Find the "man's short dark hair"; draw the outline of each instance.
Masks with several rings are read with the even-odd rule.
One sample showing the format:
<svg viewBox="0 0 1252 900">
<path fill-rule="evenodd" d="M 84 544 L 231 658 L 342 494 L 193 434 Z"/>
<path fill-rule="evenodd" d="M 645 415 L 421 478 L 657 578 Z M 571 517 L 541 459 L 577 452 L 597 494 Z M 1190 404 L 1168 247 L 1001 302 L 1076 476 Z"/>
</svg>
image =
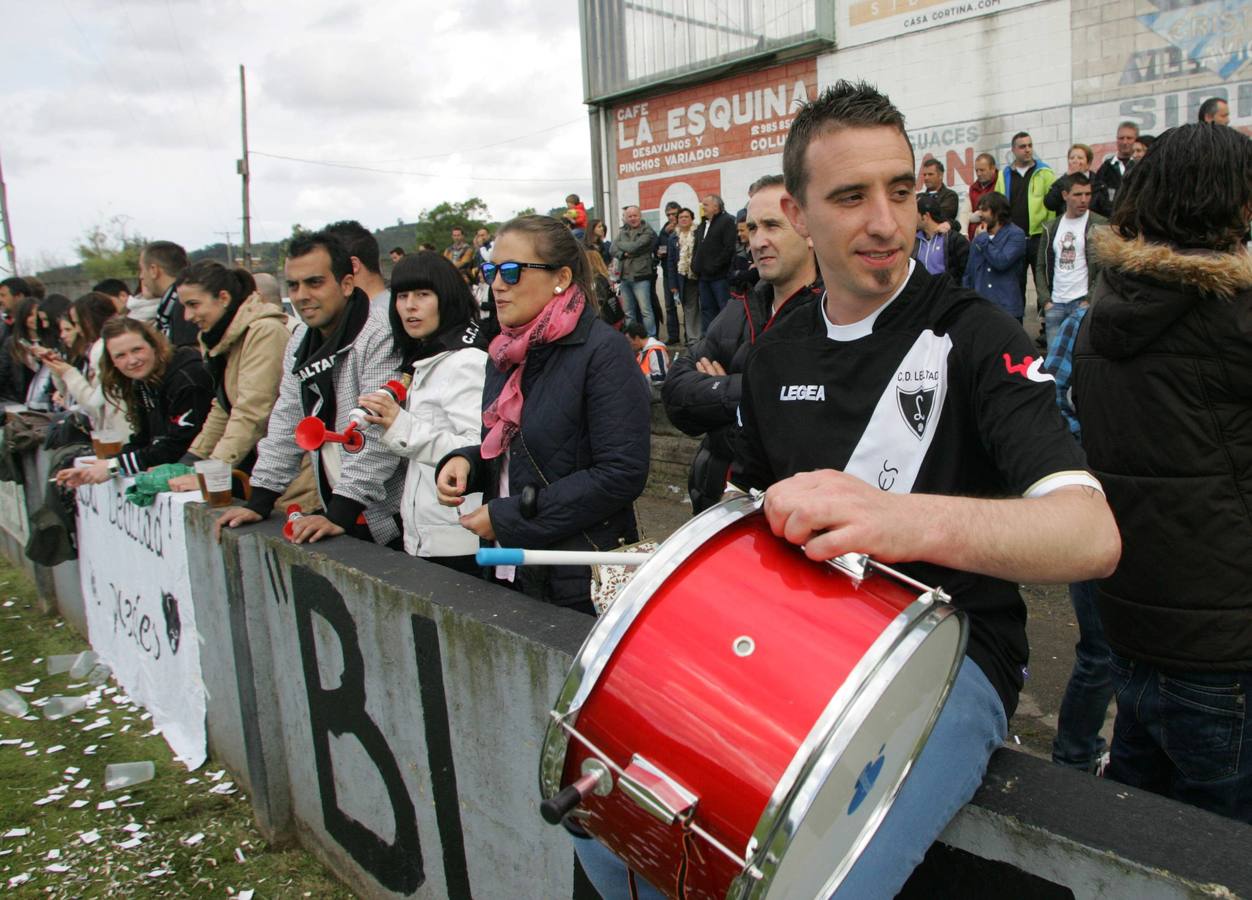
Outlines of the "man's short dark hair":
<svg viewBox="0 0 1252 900">
<path fill-rule="evenodd" d="M 775 187 L 785 187 L 785 180 L 783 175 L 779 174 L 773 174 L 760 177 L 750 185 L 747 191 L 749 198 L 753 197 L 757 192 L 766 188 Z"/>
<path fill-rule="evenodd" d="M 672 201 L 667 202 L 664 209 L 667 214 L 672 211 L 677 211 L 681 209 L 681 205 L 676 201 L 670 200 Z"/>
<path fill-rule="evenodd" d="M 102 293 L 114 298 L 118 297 L 123 293 L 132 294 L 128 285 L 120 279 L 114 278 L 106 278 L 95 285 L 92 289 L 93 292 Z"/>
<path fill-rule="evenodd" d="M 984 152 L 977 155 L 975 159 L 975 163 L 979 160 L 985 159 L 990 163 L 993 168 L 996 168 L 997 162 L 994 156 L 988 152 Z"/>
<path fill-rule="evenodd" d="M 1090 186 L 1091 182 L 1091 178 L 1086 173 L 1080 172 L 1062 176 L 1068 180 L 1068 184 L 1062 189 L 1063 193 L 1067 193 L 1074 185 Z"/>
<path fill-rule="evenodd" d="M 17 276 L 13 276 L 0 281 L 0 286 L 7 288 L 15 298 L 19 296 L 26 297 L 33 296 L 32 291 L 28 283 L 24 278 Z"/>
<path fill-rule="evenodd" d="M 337 236 L 346 248 L 350 256 L 358 259 L 367 271 L 381 276 L 380 252 L 377 240 L 371 232 L 355 220 L 343 220 L 326 226 L 324 230 Z"/>
<path fill-rule="evenodd" d="M 1220 104 L 1227 103 L 1226 98 L 1214 96 L 1207 99 L 1203 102 L 1199 108 L 1198 117 L 1197 121 L 1201 123 L 1205 123 L 1208 117 L 1217 115 Z"/>
<path fill-rule="evenodd" d="M 401 247 L 397 246 L 392 248 L 389 252 L 391 254 L 397 254 L 402 257 L 406 255 L 406 251 Z"/>
<path fill-rule="evenodd" d="M 933 221 L 937 223 L 945 221 L 937 198 L 933 195 L 925 193 L 919 193 L 917 196 L 917 207 L 919 215 L 929 215 Z"/>
<path fill-rule="evenodd" d="M 154 241 L 144 246 L 142 253 L 142 259 L 147 264 L 157 264 L 169 276 L 176 278 L 187 268 L 189 263 L 187 253 L 181 245 L 168 241 Z"/>
<path fill-rule="evenodd" d="M 851 82 L 841 79 L 821 93 L 815 100 L 801 104 L 789 129 L 783 152 L 784 179 L 787 192 L 802 206 L 809 177 L 806 167 L 807 148 L 814 139 L 832 131 L 844 128 L 890 127 L 898 131 L 913 152 L 905 127 L 904 117 L 886 95 L 864 81 Z"/>
<path fill-rule="evenodd" d="M 1002 194 L 994 191 L 983 195 L 980 199 L 978 205 L 978 210 L 987 212 L 995 219 L 998 226 L 1003 226 L 1011 222 L 1011 210 L 1008 199 Z"/>
<path fill-rule="evenodd" d="M 1018 141 L 1022 138 L 1030 138 L 1031 136 L 1028 132 L 1020 131 L 1012 137 L 1011 144 L 1012 147 L 1015 147 Z"/>
<path fill-rule="evenodd" d="M 1128 120 L 1120 122 L 1117 129 L 1119 131 L 1129 128 L 1133 130 L 1137 136 L 1140 130 L 1139 126 L 1134 122 Z"/>
<path fill-rule="evenodd" d="M 1110 223 L 1114 231 L 1129 241 L 1141 236 L 1147 242 L 1173 245 L 1181 249 L 1197 249 L 1232 252 L 1239 248 L 1247 235 L 1252 201 L 1252 139 L 1233 128 L 1213 128 L 1206 124 L 1188 124 L 1168 130 L 1154 140 L 1151 151 L 1131 168 L 1119 191 Z M 1219 179 L 1213 175 L 1220 172 L 1228 173 Z"/>
<path fill-rule="evenodd" d="M 327 229 L 315 232 L 303 233 L 291 239 L 287 254 L 288 258 L 299 258 L 305 256 L 319 248 L 324 249 L 330 257 L 330 268 L 337 282 L 342 282 L 345 277 L 352 274 L 351 254 L 339 236 Z"/>
<path fill-rule="evenodd" d="M 924 169 L 929 167 L 937 169 L 940 175 L 944 175 L 945 168 L 942 162 L 936 158 L 931 157 L 923 162 L 922 167 Z"/>
<path fill-rule="evenodd" d="M 632 320 L 626 324 L 624 330 L 625 334 L 629 337 L 646 340 L 648 336 L 647 329 L 643 323 Z"/>
</svg>

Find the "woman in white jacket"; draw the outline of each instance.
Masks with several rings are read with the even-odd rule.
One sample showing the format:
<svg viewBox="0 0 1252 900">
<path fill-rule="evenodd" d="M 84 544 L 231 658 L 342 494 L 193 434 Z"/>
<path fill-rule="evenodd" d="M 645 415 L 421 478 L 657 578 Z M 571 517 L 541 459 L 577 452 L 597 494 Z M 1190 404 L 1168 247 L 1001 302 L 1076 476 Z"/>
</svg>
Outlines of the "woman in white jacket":
<svg viewBox="0 0 1252 900">
<path fill-rule="evenodd" d="M 79 409 L 90 419 L 93 429 L 117 431 L 120 440 L 126 442 L 131 432 L 125 409 L 105 398 L 101 381 L 101 360 L 104 350 L 104 340 L 99 336 L 104 323 L 116 314 L 116 307 L 111 297 L 100 292 L 90 292 L 75 300 L 69 310 L 70 321 L 88 348 L 86 355 L 87 364 L 84 370 L 80 370 L 51 353 L 45 353 L 42 358 L 52 371 L 55 384 L 66 406 Z"/>
<path fill-rule="evenodd" d="M 454 266 L 437 253 L 421 252 L 402 258 L 392 271 L 389 318 L 396 348 L 403 358 L 402 374 L 411 377 L 404 409 L 383 390 L 361 396 L 359 403 L 368 413 L 366 420 L 384 427 L 383 444 L 392 452 L 409 460 L 401 509 L 406 552 L 476 576 L 481 572 L 473 558 L 480 542 L 473 533 L 461 527 L 458 517 L 481 503 L 481 497 L 470 498 L 459 510 L 438 504 L 435 488 L 435 466 L 449 451 L 480 441 L 481 401 L 487 361 L 485 336 L 479 328 L 475 304 L 469 289 Z"/>
</svg>

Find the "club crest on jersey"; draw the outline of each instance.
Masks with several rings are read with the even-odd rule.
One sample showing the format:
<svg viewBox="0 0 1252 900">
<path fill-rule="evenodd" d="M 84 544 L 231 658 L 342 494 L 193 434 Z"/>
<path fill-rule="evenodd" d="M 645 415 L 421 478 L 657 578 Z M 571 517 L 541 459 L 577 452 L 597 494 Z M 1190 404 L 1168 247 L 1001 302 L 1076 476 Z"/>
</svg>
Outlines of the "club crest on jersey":
<svg viewBox="0 0 1252 900">
<path fill-rule="evenodd" d="M 897 405 L 910 431 L 918 440 L 922 439 L 934 411 L 937 387 L 925 388 L 918 387 L 911 390 L 905 390 L 897 386 L 896 391 Z"/>
<path fill-rule="evenodd" d="M 782 385 L 780 388 L 779 401 L 826 401 L 824 385 Z"/>
</svg>

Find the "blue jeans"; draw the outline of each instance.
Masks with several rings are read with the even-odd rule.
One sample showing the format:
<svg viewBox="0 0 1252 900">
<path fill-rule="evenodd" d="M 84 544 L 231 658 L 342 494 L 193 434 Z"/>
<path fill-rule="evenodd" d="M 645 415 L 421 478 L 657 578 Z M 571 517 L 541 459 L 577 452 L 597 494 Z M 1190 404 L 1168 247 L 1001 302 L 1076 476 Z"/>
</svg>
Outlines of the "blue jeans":
<svg viewBox="0 0 1252 900">
<path fill-rule="evenodd" d="M 650 337 L 655 337 L 657 330 L 651 302 L 651 289 L 647 280 L 623 280 L 621 283 L 622 297 L 625 302 L 627 316 L 634 321 L 641 322 L 645 327 Z"/>
<path fill-rule="evenodd" d="M 1075 647 L 1075 661 L 1060 708 L 1056 736 L 1053 743 L 1052 757 L 1053 763 L 1093 773 L 1107 745 L 1100 735 L 1113 691 L 1108 661 L 1109 649 L 1096 606 L 1096 581 L 1070 584 L 1069 591 L 1079 631 L 1079 640 Z"/>
<path fill-rule="evenodd" d="M 956 683 L 918 760 L 877 832 L 834 895 L 838 900 L 868 900 L 894 897 L 943 829 L 980 786 L 990 756 L 1005 740 L 1008 724 L 1000 697 L 977 665 L 967 657 L 960 667 Z M 598 841 L 574 839 L 575 850 L 586 874 L 605 900 L 629 900 L 625 865 Z M 640 900 L 662 900 L 663 895 L 636 876 Z"/>
<path fill-rule="evenodd" d="M 708 280 L 701 278 L 698 282 L 701 316 L 702 333 L 707 333 L 712 322 L 720 311 L 727 305 L 730 297 L 729 283 L 727 279 Z"/>
<path fill-rule="evenodd" d="M 1252 728 L 1247 727 L 1247 701 L 1252 692 L 1252 672 L 1169 671 L 1112 653 L 1109 663 L 1117 698 L 1117 711 L 1106 777 L 1226 816 L 1252 825 Z"/>
<path fill-rule="evenodd" d="M 1049 350 L 1050 349 L 1063 321 L 1071 314 L 1077 310 L 1081 304 L 1087 302 L 1087 298 L 1083 297 L 1069 302 L 1053 302 L 1051 306 L 1044 310 L 1044 322 L 1046 339 Z"/>
</svg>

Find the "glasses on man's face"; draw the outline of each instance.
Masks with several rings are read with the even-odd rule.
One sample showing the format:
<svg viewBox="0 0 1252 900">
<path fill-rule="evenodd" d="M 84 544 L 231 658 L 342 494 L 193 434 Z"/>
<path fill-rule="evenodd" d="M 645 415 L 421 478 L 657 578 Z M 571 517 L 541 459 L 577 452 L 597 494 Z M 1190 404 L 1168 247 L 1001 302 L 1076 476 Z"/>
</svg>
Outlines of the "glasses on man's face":
<svg viewBox="0 0 1252 900">
<path fill-rule="evenodd" d="M 557 270 L 558 266 L 552 264 L 538 263 L 525 263 L 513 261 L 509 261 L 498 264 L 486 263 L 481 266 L 481 272 L 485 280 L 489 284 L 493 283 L 497 272 L 506 285 L 515 285 L 519 282 L 523 269 Z"/>
</svg>

